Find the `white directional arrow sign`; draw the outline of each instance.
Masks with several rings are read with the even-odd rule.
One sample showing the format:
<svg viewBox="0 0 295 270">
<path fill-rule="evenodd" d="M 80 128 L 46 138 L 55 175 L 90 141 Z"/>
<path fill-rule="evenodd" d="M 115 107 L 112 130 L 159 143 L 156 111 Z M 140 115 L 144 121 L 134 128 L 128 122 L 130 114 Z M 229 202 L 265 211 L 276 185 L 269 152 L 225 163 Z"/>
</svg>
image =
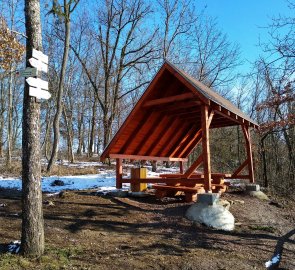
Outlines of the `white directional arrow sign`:
<svg viewBox="0 0 295 270">
<path fill-rule="evenodd" d="M 39 99 L 46 99 L 46 100 L 50 98 L 51 96 L 51 94 L 47 91 L 43 90 L 40 88 L 30 87 L 29 90 L 29 96 L 31 96 L 35 97 Z"/>
<path fill-rule="evenodd" d="M 43 80 L 39 78 L 36 78 L 30 77 L 26 79 L 26 81 L 29 85 L 37 88 L 41 88 L 47 90 L 48 90 L 48 82 Z"/>
<path fill-rule="evenodd" d="M 48 64 L 48 56 L 44 54 L 40 51 L 33 49 L 32 56 L 37 59 L 46 64 Z"/>
<path fill-rule="evenodd" d="M 32 66 L 36 68 L 38 69 L 36 70 L 42 71 L 46 73 L 47 73 L 48 69 L 48 65 L 39 60 L 38 60 L 34 58 L 30 58 L 29 61 Z"/>
</svg>

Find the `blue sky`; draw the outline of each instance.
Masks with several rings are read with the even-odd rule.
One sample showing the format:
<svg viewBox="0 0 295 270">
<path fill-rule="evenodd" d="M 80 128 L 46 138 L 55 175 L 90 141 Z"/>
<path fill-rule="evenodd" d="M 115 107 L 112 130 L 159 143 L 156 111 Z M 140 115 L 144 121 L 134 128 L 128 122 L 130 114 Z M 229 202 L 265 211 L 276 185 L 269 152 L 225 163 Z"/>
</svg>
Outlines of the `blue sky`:
<svg viewBox="0 0 295 270">
<path fill-rule="evenodd" d="M 230 41 L 240 44 L 242 58 L 245 62 L 240 69 L 243 73 L 249 71 L 250 67 L 249 61 L 254 62 L 261 52 L 261 48 L 257 47 L 260 38 L 261 41 L 267 41 L 268 39 L 267 31 L 264 27 L 270 23 L 272 17 L 280 15 L 291 15 L 291 12 L 288 8 L 286 0 L 196 0 L 196 6 L 201 9 L 206 6 L 206 13 L 214 17 L 216 17 L 220 28 L 223 32 L 227 34 Z"/>
</svg>

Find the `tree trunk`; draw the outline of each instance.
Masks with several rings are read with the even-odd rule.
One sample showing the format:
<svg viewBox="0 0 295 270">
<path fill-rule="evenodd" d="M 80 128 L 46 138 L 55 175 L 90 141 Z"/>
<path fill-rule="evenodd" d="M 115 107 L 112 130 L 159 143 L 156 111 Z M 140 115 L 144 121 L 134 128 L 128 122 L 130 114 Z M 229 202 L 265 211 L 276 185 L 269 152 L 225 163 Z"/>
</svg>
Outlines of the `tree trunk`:
<svg viewBox="0 0 295 270">
<path fill-rule="evenodd" d="M 72 163 L 74 163 L 73 143 L 73 138 L 72 134 L 71 123 L 69 123 L 69 120 L 66 114 L 66 111 L 64 107 L 63 109 L 63 114 L 65 122 L 67 133 L 67 140 L 68 156 L 68 160 Z"/>
<path fill-rule="evenodd" d="M 44 154 L 47 160 L 49 159 L 49 154 L 50 140 L 51 126 L 52 126 L 50 114 L 51 114 L 51 108 L 47 108 L 46 113 L 46 126 L 45 130 L 44 147 Z"/>
<path fill-rule="evenodd" d="M 53 123 L 54 135 L 53 145 L 52 150 L 51 157 L 48 164 L 47 168 L 47 172 L 49 172 L 52 168 L 56 160 L 57 156 L 59 143 L 60 133 L 60 119 L 62 111 L 62 105 L 63 107 L 62 101 L 64 86 L 64 82 L 68 57 L 70 41 L 70 30 L 69 7 L 70 6 L 66 5 L 64 6 L 65 10 L 65 37 L 64 48 L 62 64 L 60 76 L 59 86 L 57 100 L 57 110 L 54 119 Z"/>
<path fill-rule="evenodd" d="M 83 110 L 80 114 L 79 112 L 78 121 L 78 144 L 77 155 L 81 155 L 82 153 L 83 137 L 83 123 L 84 119 Z"/>
<path fill-rule="evenodd" d="M 91 157 L 93 156 L 93 148 L 94 142 L 95 130 L 96 114 L 96 98 L 94 98 L 94 100 L 92 110 L 91 128 L 90 135 L 88 150 L 88 156 Z"/>
<path fill-rule="evenodd" d="M 36 102 L 35 98 L 29 96 L 29 85 L 25 82 L 23 108 L 22 156 L 22 225 L 21 252 L 26 256 L 34 256 L 38 257 L 42 255 L 44 251 L 44 227 L 42 201 L 41 180 L 40 146 L 40 103 Z M 41 20 L 40 19 L 40 4 L 39 0 L 25 0 L 25 6 L 26 34 L 27 38 L 26 45 L 26 63 L 29 64 L 29 60 L 32 56 L 32 49 L 42 50 Z"/>
<path fill-rule="evenodd" d="M 3 80 L 1 80 L 0 97 L 0 130 L 0 156 L 2 159 L 3 155 L 3 142 L 4 124 L 4 114 L 5 110 L 4 97 L 4 85 Z"/>
<path fill-rule="evenodd" d="M 9 169 L 11 166 L 11 161 L 12 143 L 12 115 L 13 111 L 12 100 L 13 79 L 13 68 L 12 64 L 11 64 L 9 80 L 8 99 L 8 107 L 7 109 L 8 113 L 7 122 L 8 126 L 7 133 L 7 148 L 6 165 Z"/>
</svg>

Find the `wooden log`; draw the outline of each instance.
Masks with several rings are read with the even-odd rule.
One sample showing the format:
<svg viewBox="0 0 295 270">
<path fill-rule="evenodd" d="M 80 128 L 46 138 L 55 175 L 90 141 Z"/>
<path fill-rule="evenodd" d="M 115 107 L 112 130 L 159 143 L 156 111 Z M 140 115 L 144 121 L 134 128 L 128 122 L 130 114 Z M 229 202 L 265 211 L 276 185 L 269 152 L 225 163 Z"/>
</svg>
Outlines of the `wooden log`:
<svg viewBox="0 0 295 270">
<path fill-rule="evenodd" d="M 184 178 L 190 178 L 191 176 L 194 172 L 201 164 L 203 161 L 203 155 L 201 154 L 194 163 L 190 166 L 184 175 Z"/>
<path fill-rule="evenodd" d="M 248 157 L 236 170 L 232 175 L 233 177 L 238 176 L 241 171 L 247 166 L 249 162 Z"/>
<path fill-rule="evenodd" d="M 210 192 L 211 190 L 211 167 L 210 154 L 209 135 L 208 110 L 208 106 L 204 105 L 201 107 L 202 129 L 202 145 L 203 165 L 204 169 L 205 187 L 206 192 Z"/>
<path fill-rule="evenodd" d="M 245 125 L 242 126 L 242 127 L 246 143 L 247 156 L 248 162 L 248 167 L 249 177 L 250 183 L 254 183 L 255 181 L 254 176 L 253 161 L 252 150 L 250 134 L 249 127 Z"/>
<path fill-rule="evenodd" d="M 180 101 L 191 99 L 195 98 L 195 95 L 192 93 L 185 93 L 180 95 L 170 96 L 166 97 L 152 100 L 146 101 L 143 106 L 144 107 L 148 107 L 157 105 L 161 105 L 170 103 Z"/>
<path fill-rule="evenodd" d="M 178 186 L 162 185 L 154 185 L 151 187 L 155 189 L 166 190 L 174 190 L 178 191 L 189 192 L 193 193 L 197 192 L 204 187 L 202 186 L 204 185 L 199 184 L 198 186 L 194 187 Z"/>
</svg>

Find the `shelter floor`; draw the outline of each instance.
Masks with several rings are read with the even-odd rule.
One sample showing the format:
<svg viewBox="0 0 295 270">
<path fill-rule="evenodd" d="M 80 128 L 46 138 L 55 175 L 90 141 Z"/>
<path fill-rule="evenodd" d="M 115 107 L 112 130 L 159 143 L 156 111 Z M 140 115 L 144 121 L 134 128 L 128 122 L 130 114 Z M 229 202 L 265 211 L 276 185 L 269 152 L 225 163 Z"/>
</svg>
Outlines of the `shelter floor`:
<svg viewBox="0 0 295 270">
<path fill-rule="evenodd" d="M 184 214 L 189 205 L 181 200 L 169 198 L 158 200 L 153 196 L 142 198 L 117 198 L 105 196 L 99 197 L 94 192 L 66 192 L 63 197 L 58 196 L 48 197 L 44 193 L 43 200 L 51 200 L 55 206 L 44 204 L 44 209 L 47 259 L 30 262 L 29 269 L 173 269 L 265 269 L 265 263 L 272 258 L 277 247 L 282 250 L 282 260 L 279 269 L 295 269 L 295 210 L 294 203 L 271 205 L 267 202 L 260 201 L 238 192 L 231 192 L 224 194 L 223 198 L 234 202 L 230 210 L 236 218 L 236 222 L 241 223 L 234 232 L 225 232 L 209 229 L 201 225 L 195 225 L 190 221 L 184 218 Z M 13 191 L 1 191 L 0 192 L 0 202 L 8 205 L 0 208 L 1 245 L 20 238 L 21 216 L 20 193 Z M 0 269 L 24 269 L 13 264 L 10 268 L 3 268 L 4 254 L 0 255 Z M 59 250 L 67 251 L 67 257 L 60 263 Z M 57 264 L 57 268 L 52 267 L 53 263 Z"/>
</svg>

